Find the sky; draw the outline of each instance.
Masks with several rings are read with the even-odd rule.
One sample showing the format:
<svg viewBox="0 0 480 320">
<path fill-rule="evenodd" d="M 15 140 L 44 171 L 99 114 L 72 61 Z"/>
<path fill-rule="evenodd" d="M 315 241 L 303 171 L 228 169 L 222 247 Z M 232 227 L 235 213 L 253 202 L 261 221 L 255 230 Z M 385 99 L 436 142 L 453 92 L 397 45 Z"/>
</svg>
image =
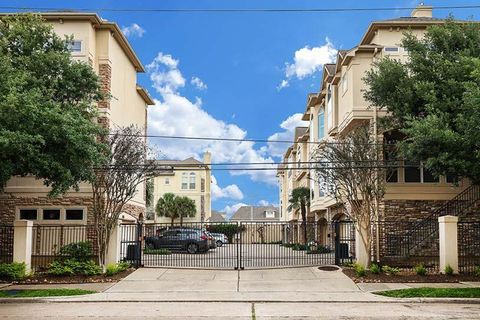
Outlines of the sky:
<svg viewBox="0 0 480 320">
<path fill-rule="evenodd" d="M 357 45 L 371 21 L 410 15 L 410 10 L 398 10 L 391 11 L 298 13 L 194 13 L 126 12 L 97 11 L 102 18 L 115 22 L 120 26 L 148 72 L 138 75 L 138 82 L 148 90 L 157 103 L 149 108 L 148 131 L 150 135 L 194 136 L 222 138 L 292 140 L 294 127 L 305 125 L 299 118 L 305 109 L 307 93 L 319 91 L 322 65 L 334 61 L 337 50 L 348 49 Z M 139 9 L 162 8 L 334 8 L 413 7 L 422 1 L 367 1 L 349 0 L 341 1 L 297 0 L 181 0 L 91 1 L 84 0 L 54 1 L 32 0 L 17 1 L 2 0 L 0 6 L 42 7 L 79 9 L 120 8 Z M 159 158 L 169 159 L 202 158 L 203 152 L 211 151 L 213 163 L 226 163 L 255 162 L 268 164 L 279 161 L 289 145 L 270 143 L 169 140 L 152 137 L 149 142 L 157 152 Z M 231 215 L 241 205 L 278 205 L 278 188 L 274 170 L 268 171 L 213 171 L 212 184 L 212 208 Z M 480 9 L 453 9 L 449 10 L 434 10 L 434 17 L 444 17 L 451 13 L 456 17 L 478 19 Z M 426 5 L 476 5 L 479 1 L 463 0 L 432 1 L 424 1 Z"/>
</svg>

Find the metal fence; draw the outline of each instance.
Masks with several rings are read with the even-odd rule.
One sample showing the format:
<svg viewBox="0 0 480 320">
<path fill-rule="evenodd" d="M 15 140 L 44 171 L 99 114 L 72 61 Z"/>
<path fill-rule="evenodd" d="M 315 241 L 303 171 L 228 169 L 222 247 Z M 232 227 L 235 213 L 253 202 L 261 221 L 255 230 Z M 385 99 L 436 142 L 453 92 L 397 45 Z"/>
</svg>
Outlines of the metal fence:
<svg viewBox="0 0 480 320">
<path fill-rule="evenodd" d="M 438 271 L 439 261 L 438 222 L 432 220 L 428 223 L 424 221 L 421 226 L 415 221 L 379 221 L 378 226 L 380 245 L 380 260 L 381 264 L 389 265 L 406 269 L 410 269 L 417 265 L 422 264 L 428 269 L 433 272 Z M 422 239 L 422 241 L 417 240 Z"/>
<path fill-rule="evenodd" d="M 171 225 L 158 223 L 154 224 L 126 224 L 121 226 L 121 260 L 148 267 L 179 267 L 233 269 L 275 267 L 321 265 L 331 265 L 353 260 L 354 254 L 354 231 L 353 224 L 349 222 L 342 222 L 332 225 L 314 223 L 256 222 L 241 222 L 239 223 L 187 223 Z"/>
<path fill-rule="evenodd" d="M 60 248 L 71 243 L 90 241 L 92 244 L 93 255 L 92 259 L 96 259 L 97 254 L 97 250 L 95 245 L 96 241 L 96 228 L 92 225 L 35 225 L 32 230 L 32 268 L 37 271 L 43 271 L 47 269 L 50 263 L 59 257 Z"/>
<path fill-rule="evenodd" d="M 0 225 L 0 263 L 11 263 L 13 260 L 13 252 L 14 232 L 14 227 L 11 225 Z"/>
<path fill-rule="evenodd" d="M 462 273 L 473 273 L 478 266 L 480 269 L 480 222 L 460 221 L 458 223 L 458 247 L 459 271 Z"/>
</svg>

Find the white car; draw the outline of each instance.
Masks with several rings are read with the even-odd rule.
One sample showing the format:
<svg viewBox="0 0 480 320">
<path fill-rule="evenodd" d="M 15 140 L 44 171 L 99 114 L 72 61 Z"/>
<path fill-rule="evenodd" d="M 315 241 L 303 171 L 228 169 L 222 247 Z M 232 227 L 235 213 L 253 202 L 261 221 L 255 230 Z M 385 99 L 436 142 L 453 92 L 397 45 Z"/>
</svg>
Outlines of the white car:
<svg viewBox="0 0 480 320">
<path fill-rule="evenodd" d="M 216 246 L 219 247 L 220 247 L 224 244 L 228 244 L 228 237 L 225 235 L 221 233 L 211 233 L 211 234 L 214 238 L 216 242 Z"/>
</svg>

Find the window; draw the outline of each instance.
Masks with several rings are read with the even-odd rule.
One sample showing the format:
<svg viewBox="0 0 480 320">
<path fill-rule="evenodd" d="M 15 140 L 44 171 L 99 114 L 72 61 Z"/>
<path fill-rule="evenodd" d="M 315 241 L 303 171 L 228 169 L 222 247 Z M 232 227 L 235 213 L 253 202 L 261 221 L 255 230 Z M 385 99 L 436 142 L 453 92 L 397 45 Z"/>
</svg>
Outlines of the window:
<svg viewBox="0 0 480 320">
<path fill-rule="evenodd" d="M 43 212 L 43 220 L 60 220 L 60 209 L 44 209 Z"/>
<path fill-rule="evenodd" d="M 196 187 L 196 180 L 195 173 L 191 172 L 190 174 L 189 185 L 189 189 L 195 189 Z"/>
<path fill-rule="evenodd" d="M 183 190 L 189 189 L 188 188 L 188 174 L 186 173 L 182 173 L 181 188 Z"/>
<path fill-rule="evenodd" d="M 66 209 L 65 220 L 83 220 L 84 214 L 84 213 L 83 209 Z"/>
<path fill-rule="evenodd" d="M 268 218 L 275 218 L 275 212 L 273 211 L 265 211 L 265 217 Z"/>
<path fill-rule="evenodd" d="M 327 121 L 328 129 L 331 129 L 333 125 L 333 110 L 332 106 L 333 102 L 332 95 L 333 94 L 332 85 L 330 84 L 328 85 L 327 96 Z"/>
<path fill-rule="evenodd" d="M 20 212 L 19 218 L 22 220 L 37 220 L 37 209 L 21 209 Z"/>
<path fill-rule="evenodd" d="M 425 168 L 423 164 L 418 162 L 405 161 L 405 183 L 434 183 L 439 182 L 438 176 L 437 178 L 426 168 Z"/>
<path fill-rule="evenodd" d="M 82 42 L 78 40 L 75 40 L 68 44 L 68 50 L 71 52 L 81 52 L 81 46 Z"/>
<path fill-rule="evenodd" d="M 319 140 L 323 138 L 324 136 L 324 121 L 325 123 L 324 115 L 325 117 L 324 111 L 322 108 L 319 112 L 318 117 L 318 138 Z"/>
<path fill-rule="evenodd" d="M 399 51 L 399 47 L 385 47 L 384 50 L 385 52 L 390 53 L 398 53 Z"/>
<path fill-rule="evenodd" d="M 347 91 L 348 87 L 348 77 L 347 73 L 345 73 L 342 78 L 341 83 L 342 94 L 343 94 Z"/>
<path fill-rule="evenodd" d="M 170 182 L 169 178 L 165 178 L 165 183 L 164 181 L 165 185 L 169 185 L 170 183 Z"/>
<path fill-rule="evenodd" d="M 460 180 L 458 176 L 450 174 L 447 174 L 446 177 L 446 181 L 447 183 L 458 184 L 459 180 Z"/>
<path fill-rule="evenodd" d="M 405 161 L 405 167 L 404 171 L 405 175 L 405 182 L 408 183 L 420 183 L 421 181 L 421 176 L 420 163 L 416 162 L 409 161 Z"/>
</svg>

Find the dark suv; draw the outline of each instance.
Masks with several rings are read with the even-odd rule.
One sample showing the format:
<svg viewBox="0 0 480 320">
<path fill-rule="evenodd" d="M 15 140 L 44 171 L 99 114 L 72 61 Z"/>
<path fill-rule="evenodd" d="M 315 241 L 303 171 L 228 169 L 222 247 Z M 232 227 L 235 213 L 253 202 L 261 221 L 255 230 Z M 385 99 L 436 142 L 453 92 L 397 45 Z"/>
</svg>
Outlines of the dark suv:
<svg viewBox="0 0 480 320">
<path fill-rule="evenodd" d="M 201 230 L 197 229 L 170 229 L 166 230 L 158 230 L 155 236 L 145 237 L 145 247 L 151 249 L 156 249 L 165 248 L 171 250 L 175 250 L 186 251 L 192 254 L 200 252 L 205 252 L 209 250 L 208 236 Z"/>
</svg>

